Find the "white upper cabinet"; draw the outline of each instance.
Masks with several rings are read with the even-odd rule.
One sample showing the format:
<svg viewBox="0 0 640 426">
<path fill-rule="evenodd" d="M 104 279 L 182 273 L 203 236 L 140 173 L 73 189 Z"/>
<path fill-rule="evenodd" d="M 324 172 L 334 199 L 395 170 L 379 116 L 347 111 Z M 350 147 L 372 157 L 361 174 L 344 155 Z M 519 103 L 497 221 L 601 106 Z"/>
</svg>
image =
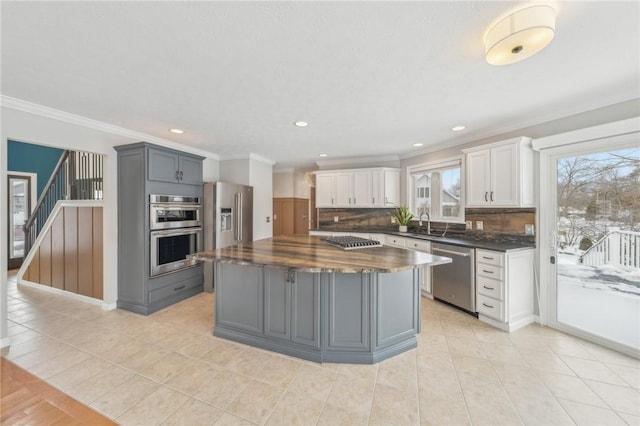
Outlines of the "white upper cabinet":
<svg viewBox="0 0 640 426">
<path fill-rule="evenodd" d="M 380 169 L 372 172 L 372 203 L 374 207 L 391 207 L 400 204 L 400 169 Z"/>
<path fill-rule="evenodd" d="M 335 207 L 335 200 L 336 196 L 335 191 L 335 180 L 336 182 L 335 175 L 331 174 L 318 174 L 316 177 L 316 207 Z"/>
<path fill-rule="evenodd" d="M 388 207 L 399 203 L 399 179 L 400 173 L 399 169 L 376 168 L 374 169 L 360 169 L 316 172 L 316 206 L 320 208 L 333 207 L 349 208 Z"/>
<path fill-rule="evenodd" d="M 522 137 L 506 141 L 464 150 L 466 157 L 466 207 L 530 207 L 534 205 L 533 194 L 533 151 L 530 145 L 531 139 Z"/>
</svg>

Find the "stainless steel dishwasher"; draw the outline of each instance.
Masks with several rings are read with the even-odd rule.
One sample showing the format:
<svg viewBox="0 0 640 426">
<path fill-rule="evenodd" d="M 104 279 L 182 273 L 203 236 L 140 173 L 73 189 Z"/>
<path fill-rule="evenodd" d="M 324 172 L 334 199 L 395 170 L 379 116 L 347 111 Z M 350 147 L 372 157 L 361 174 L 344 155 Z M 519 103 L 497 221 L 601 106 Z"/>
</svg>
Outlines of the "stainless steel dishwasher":
<svg viewBox="0 0 640 426">
<path fill-rule="evenodd" d="M 476 316 L 475 262 L 475 249 L 447 244 L 437 243 L 433 242 L 431 248 L 433 254 L 452 258 L 451 263 L 436 266 L 432 268 L 432 278 L 433 296 L 437 299 L 451 304 L 461 308 Z"/>
</svg>

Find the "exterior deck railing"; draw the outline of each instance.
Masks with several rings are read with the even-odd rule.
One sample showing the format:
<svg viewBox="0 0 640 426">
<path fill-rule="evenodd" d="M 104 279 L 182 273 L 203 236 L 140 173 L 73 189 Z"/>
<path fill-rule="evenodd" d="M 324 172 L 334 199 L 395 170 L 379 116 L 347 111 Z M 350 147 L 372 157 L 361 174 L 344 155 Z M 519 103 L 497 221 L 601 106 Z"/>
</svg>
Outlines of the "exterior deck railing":
<svg viewBox="0 0 640 426">
<path fill-rule="evenodd" d="M 581 263 L 587 266 L 601 266 L 607 264 L 636 268 L 640 268 L 640 232 L 629 231 L 613 230 L 607 234 L 586 251 L 580 258 Z"/>
</svg>

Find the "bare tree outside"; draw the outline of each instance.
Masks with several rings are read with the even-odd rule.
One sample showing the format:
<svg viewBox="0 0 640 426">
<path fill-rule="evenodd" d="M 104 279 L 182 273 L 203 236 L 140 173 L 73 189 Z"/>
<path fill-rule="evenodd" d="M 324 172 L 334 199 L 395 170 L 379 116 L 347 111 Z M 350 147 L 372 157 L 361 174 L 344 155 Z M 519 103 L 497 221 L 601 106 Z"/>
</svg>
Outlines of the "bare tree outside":
<svg viewBox="0 0 640 426">
<path fill-rule="evenodd" d="M 640 288 L 640 174 L 640 147 L 636 148 L 563 158 L 557 161 L 557 228 L 558 240 L 557 263 L 557 321 L 607 339 L 633 348 L 640 349 Z"/>
</svg>

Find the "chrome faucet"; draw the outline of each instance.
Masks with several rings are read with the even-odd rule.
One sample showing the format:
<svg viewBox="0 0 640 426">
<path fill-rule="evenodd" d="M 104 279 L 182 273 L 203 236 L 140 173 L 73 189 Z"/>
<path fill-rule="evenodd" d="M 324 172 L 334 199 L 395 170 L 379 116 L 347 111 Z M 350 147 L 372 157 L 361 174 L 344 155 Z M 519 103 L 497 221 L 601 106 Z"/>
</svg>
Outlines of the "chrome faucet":
<svg viewBox="0 0 640 426">
<path fill-rule="evenodd" d="M 427 235 L 431 234 L 430 233 L 430 214 L 427 212 L 423 210 L 419 217 L 419 226 L 422 226 L 423 222 L 422 221 L 423 214 L 427 216 Z"/>
</svg>

